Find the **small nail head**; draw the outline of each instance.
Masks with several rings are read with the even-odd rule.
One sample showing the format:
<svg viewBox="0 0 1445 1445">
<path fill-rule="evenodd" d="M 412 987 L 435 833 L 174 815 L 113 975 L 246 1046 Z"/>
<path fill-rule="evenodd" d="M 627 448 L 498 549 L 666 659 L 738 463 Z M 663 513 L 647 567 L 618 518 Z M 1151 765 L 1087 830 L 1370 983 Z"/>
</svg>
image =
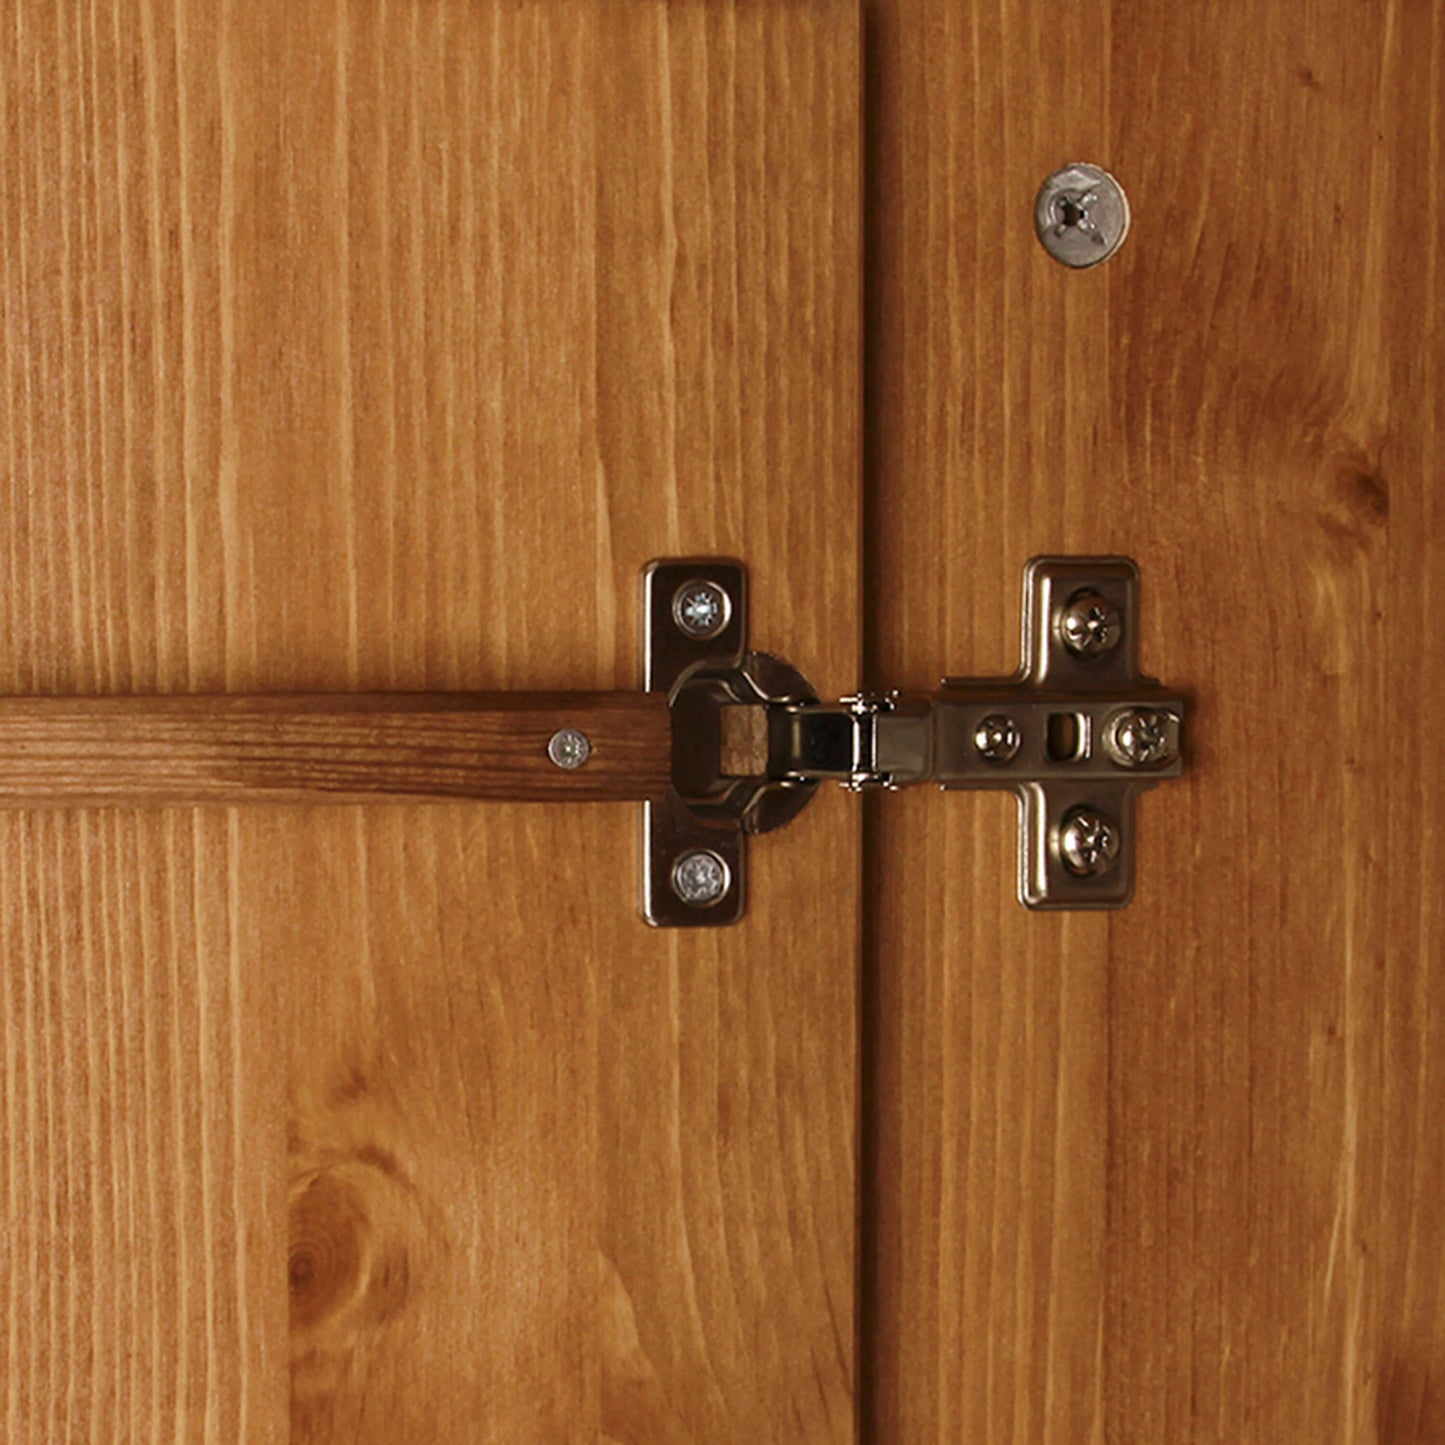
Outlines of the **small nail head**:
<svg viewBox="0 0 1445 1445">
<path fill-rule="evenodd" d="M 591 752 L 591 744 L 587 736 L 577 728 L 568 727 L 557 730 L 548 742 L 547 751 L 549 758 L 557 767 L 570 771 L 579 769 L 587 762 Z"/>
</svg>

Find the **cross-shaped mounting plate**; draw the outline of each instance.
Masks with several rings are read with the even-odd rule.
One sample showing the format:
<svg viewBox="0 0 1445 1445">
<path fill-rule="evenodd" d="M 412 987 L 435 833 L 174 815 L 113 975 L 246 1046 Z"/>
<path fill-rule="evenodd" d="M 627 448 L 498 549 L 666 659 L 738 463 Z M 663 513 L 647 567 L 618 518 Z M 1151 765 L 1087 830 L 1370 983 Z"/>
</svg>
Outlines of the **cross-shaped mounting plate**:
<svg viewBox="0 0 1445 1445">
<path fill-rule="evenodd" d="M 1134 880 L 1134 803 L 1140 792 L 1182 772 L 1180 735 L 1185 700 L 1142 675 L 1138 666 L 1139 570 L 1129 559 L 1044 557 L 1028 562 L 1024 576 L 1023 663 L 1016 677 L 998 682 L 947 678 L 932 707 L 937 755 L 933 778 L 947 788 L 1012 788 L 1020 798 L 1019 897 L 1029 908 L 1118 908 L 1130 902 Z M 989 757 L 1000 723 L 1005 718 L 1017 729 L 1018 747 L 1009 757 Z"/>
</svg>

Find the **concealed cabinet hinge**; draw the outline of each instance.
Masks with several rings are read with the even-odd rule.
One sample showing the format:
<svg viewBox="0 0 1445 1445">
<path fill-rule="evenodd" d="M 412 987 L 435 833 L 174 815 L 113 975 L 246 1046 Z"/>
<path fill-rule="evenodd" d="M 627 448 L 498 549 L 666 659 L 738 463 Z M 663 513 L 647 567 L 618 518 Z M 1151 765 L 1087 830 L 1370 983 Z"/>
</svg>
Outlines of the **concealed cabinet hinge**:
<svg viewBox="0 0 1445 1445">
<path fill-rule="evenodd" d="M 774 830 L 801 811 L 820 782 L 833 780 L 854 791 L 934 783 L 944 789 L 1011 789 L 1020 800 L 1018 893 L 1030 908 L 1118 908 L 1129 902 L 1133 886 L 1135 796 L 1181 770 L 1182 698 L 1140 674 L 1138 666 L 1138 570 L 1129 559 L 1048 557 L 1033 559 L 1025 569 L 1023 663 L 1014 678 L 949 679 L 932 695 L 860 694 L 825 704 L 791 665 L 747 649 L 746 571 L 738 562 L 713 558 L 653 562 L 644 576 L 644 688 L 668 694 L 672 728 L 672 780 L 667 798 L 644 804 L 643 913 L 658 926 L 714 926 L 738 920 L 745 907 L 745 835 Z M 727 747 L 733 712 L 747 709 L 762 723 L 742 730 L 755 744 L 742 767 Z"/>
</svg>

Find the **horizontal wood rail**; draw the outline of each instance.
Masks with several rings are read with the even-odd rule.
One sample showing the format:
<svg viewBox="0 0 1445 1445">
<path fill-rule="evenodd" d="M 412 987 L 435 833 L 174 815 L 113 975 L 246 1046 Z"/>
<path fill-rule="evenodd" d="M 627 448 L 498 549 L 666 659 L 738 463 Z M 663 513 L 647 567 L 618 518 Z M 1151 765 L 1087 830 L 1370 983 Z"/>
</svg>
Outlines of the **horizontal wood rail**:
<svg viewBox="0 0 1445 1445">
<path fill-rule="evenodd" d="M 227 696 L 162 696 L 91 698 L 0 698 L 0 808 L 392 801 L 451 798 L 526 801 L 633 801 L 666 796 L 671 768 L 671 731 L 666 697 L 662 694 L 616 693 Z M 580 729 L 592 746 L 583 766 L 568 771 L 548 758 L 548 741 L 560 728 Z"/>
</svg>

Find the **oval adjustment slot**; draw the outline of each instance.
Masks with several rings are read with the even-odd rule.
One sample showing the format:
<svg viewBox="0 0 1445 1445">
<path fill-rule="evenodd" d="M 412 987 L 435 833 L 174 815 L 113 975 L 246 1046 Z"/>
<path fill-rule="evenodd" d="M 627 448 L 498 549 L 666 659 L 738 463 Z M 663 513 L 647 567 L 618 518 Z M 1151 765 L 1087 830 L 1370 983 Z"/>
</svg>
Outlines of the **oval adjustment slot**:
<svg viewBox="0 0 1445 1445">
<path fill-rule="evenodd" d="M 1050 761 L 1062 763 L 1072 763 L 1082 761 L 1088 756 L 1088 721 L 1085 715 L 1072 712 L 1055 712 L 1049 714 L 1046 727 L 1046 753 Z"/>
</svg>

